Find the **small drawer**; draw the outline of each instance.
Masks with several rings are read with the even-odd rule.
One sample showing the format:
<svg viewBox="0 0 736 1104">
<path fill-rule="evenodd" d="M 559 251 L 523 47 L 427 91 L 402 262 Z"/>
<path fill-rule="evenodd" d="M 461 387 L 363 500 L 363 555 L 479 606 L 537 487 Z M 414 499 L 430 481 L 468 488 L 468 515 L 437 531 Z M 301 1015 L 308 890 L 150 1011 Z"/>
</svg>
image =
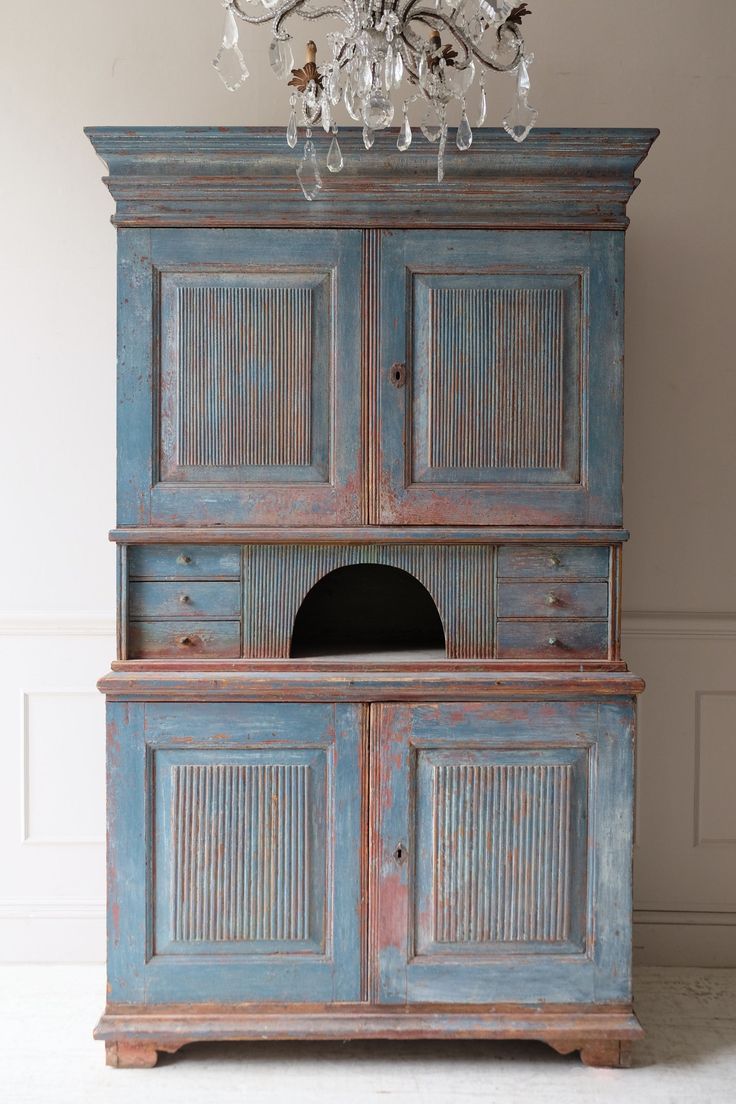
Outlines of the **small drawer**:
<svg viewBox="0 0 736 1104">
<path fill-rule="evenodd" d="M 241 551 L 239 546 L 179 545 L 148 545 L 144 546 L 130 546 L 128 550 L 128 573 L 131 578 L 141 577 L 146 578 L 240 578 Z"/>
<path fill-rule="evenodd" d="M 582 621 L 578 622 L 552 621 L 499 621 L 497 629 L 497 658 L 527 658 L 557 660 L 584 658 L 606 659 L 608 654 L 608 628 L 606 622 Z"/>
<path fill-rule="evenodd" d="M 211 658 L 239 658 L 241 650 L 239 622 L 215 621 L 157 621 L 153 622 L 140 621 L 128 623 L 128 658 L 175 658 L 182 659 Z"/>
<path fill-rule="evenodd" d="M 516 617 L 521 618 L 606 618 L 608 613 L 608 586 L 606 582 L 510 582 L 499 582 L 497 594 L 497 613 L 500 618 Z"/>
<path fill-rule="evenodd" d="M 500 546 L 498 550 L 497 573 L 499 578 L 525 579 L 607 579 L 609 574 L 609 546 L 549 545 L 542 546 L 517 544 Z"/>
<path fill-rule="evenodd" d="M 129 584 L 128 601 L 129 618 L 197 618 L 206 617 L 227 618 L 240 616 L 240 582 L 183 580 L 179 582 L 133 581 Z"/>
</svg>

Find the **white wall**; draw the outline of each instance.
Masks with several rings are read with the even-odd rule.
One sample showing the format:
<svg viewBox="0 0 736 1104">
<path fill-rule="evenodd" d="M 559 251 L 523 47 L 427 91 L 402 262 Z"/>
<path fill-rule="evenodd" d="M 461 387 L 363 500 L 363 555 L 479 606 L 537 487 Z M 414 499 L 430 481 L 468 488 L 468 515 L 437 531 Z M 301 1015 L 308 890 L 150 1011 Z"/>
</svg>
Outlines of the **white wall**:
<svg viewBox="0 0 736 1104">
<path fill-rule="evenodd" d="M 238 96 L 226 94 L 210 65 L 223 17 L 218 0 L 79 0 L 38 15 L 25 4 L 0 5 L 0 91 L 3 159 L 0 171 L 1 325 L 0 469 L 3 494 L 0 599 L 0 954 L 12 958 L 79 959 L 102 955 L 102 707 L 93 686 L 113 655 L 114 560 L 105 534 L 114 521 L 114 234 L 107 221 L 113 207 L 82 129 L 83 124 L 286 124 L 287 96 L 266 65 L 267 29 L 242 36 L 252 79 Z M 643 185 L 632 201 L 627 276 L 626 522 L 634 535 L 625 557 L 626 649 L 631 665 L 650 682 L 642 707 L 637 858 L 638 941 L 647 960 L 736 961 L 736 832 L 732 797 L 736 781 L 736 512 L 734 500 L 736 385 L 731 321 L 736 239 L 732 105 L 736 91 L 736 5 L 730 0 L 615 0 L 536 0 L 528 31 L 535 102 L 545 125 L 660 126 L 663 132 L 643 170 Z M 490 122 L 498 122 L 510 95 L 510 77 L 489 82 Z"/>
</svg>

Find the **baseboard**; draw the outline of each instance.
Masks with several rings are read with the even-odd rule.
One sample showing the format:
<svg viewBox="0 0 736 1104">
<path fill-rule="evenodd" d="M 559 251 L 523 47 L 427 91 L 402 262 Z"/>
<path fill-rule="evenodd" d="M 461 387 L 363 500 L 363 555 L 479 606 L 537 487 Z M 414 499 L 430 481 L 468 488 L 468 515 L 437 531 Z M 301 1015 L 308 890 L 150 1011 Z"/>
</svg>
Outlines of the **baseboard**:
<svg viewBox="0 0 736 1104">
<path fill-rule="evenodd" d="M 736 968 L 736 913 L 690 912 L 672 912 L 652 910 L 637 910 L 634 914 L 634 961 L 636 965 L 661 966 L 727 967 Z"/>
<path fill-rule="evenodd" d="M 99 963 L 105 960 L 106 936 L 104 903 L 95 900 L 13 899 L 0 901 L 0 961 L 7 963 Z"/>
</svg>

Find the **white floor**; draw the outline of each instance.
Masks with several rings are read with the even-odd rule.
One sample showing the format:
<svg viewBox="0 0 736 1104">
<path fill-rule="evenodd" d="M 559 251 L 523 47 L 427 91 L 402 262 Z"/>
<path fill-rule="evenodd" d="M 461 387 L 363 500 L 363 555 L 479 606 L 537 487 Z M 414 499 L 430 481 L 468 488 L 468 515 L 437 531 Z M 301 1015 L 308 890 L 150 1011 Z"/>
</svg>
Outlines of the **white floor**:
<svg viewBox="0 0 736 1104">
<path fill-rule="evenodd" d="M 363 1104 L 367 1102 L 445 1104 L 456 1101 L 507 1104 L 584 1101 L 599 1104 L 736 1104 L 736 970 L 640 968 L 635 983 L 637 1012 L 649 1034 L 635 1050 L 634 1069 L 618 1071 L 585 1069 L 575 1056 L 561 1057 L 537 1043 L 498 1043 L 202 1044 L 163 1058 L 154 1070 L 111 1070 L 104 1065 L 103 1045 L 92 1041 L 90 1032 L 103 1003 L 103 971 L 97 966 L 38 966 L 0 966 L 0 1100 L 9 1104 L 129 1104 L 185 1104 L 242 1102 L 246 1104 Z"/>
</svg>

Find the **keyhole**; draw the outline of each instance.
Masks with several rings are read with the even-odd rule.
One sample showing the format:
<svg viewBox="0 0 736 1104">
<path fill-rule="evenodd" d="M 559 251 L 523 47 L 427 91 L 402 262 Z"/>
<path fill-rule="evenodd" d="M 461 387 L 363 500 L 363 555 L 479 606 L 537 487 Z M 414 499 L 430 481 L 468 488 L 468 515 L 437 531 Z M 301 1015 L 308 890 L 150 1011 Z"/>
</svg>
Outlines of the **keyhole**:
<svg viewBox="0 0 736 1104">
<path fill-rule="evenodd" d="M 407 857 L 407 853 L 406 849 L 404 845 L 400 843 L 395 850 L 393 854 L 397 864 L 401 865 L 405 862 Z"/>
<path fill-rule="evenodd" d="M 405 385 L 406 371 L 405 365 L 401 363 L 394 363 L 391 368 L 391 380 L 395 387 L 401 388 Z"/>
</svg>

